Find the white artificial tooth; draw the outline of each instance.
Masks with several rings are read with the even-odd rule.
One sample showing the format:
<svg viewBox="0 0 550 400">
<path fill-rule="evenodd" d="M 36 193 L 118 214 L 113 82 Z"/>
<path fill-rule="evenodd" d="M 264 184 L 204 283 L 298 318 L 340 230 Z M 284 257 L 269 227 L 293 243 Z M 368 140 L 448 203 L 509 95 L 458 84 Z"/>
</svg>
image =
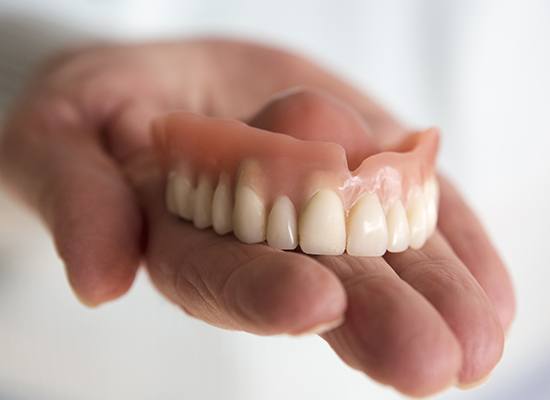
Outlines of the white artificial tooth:
<svg viewBox="0 0 550 400">
<path fill-rule="evenodd" d="M 191 220 L 193 215 L 193 188 L 189 179 L 177 172 L 172 172 L 168 178 L 166 191 L 167 191 L 166 195 L 167 207 L 172 212 L 187 220 Z"/>
<path fill-rule="evenodd" d="M 418 191 L 411 198 L 408 205 L 407 213 L 410 235 L 410 247 L 414 249 L 420 249 L 424 244 L 427 237 L 427 220 L 425 200 L 422 192 Z"/>
<path fill-rule="evenodd" d="M 182 192 L 186 192 L 186 195 L 180 197 L 181 200 L 178 205 L 179 215 L 184 219 L 189 221 L 193 221 L 194 210 L 194 206 L 196 193 L 196 189 L 192 186 L 190 182 L 185 183 L 186 190 L 182 189 Z"/>
<path fill-rule="evenodd" d="M 203 229 L 212 225 L 212 209 L 213 187 L 212 180 L 206 175 L 202 174 L 199 178 L 194 197 L 193 216 L 193 221 L 196 228 Z"/>
<path fill-rule="evenodd" d="M 393 205 L 388 212 L 386 219 L 388 231 L 388 241 L 387 250 L 390 252 L 401 252 L 406 250 L 409 245 L 410 236 L 407 215 L 405 210 L 401 201 L 397 200 Z"/>
<path fill-rule="evenodd" d="M 271 210 L 268 216 L 267 225 L 267 243 L 272 247 L 285 250 L 295 249 L 298 245 L 297 222 L 296 210 L 291 200 L 286 196 L 279 196 L 275 201 Z"/>
<path fill-rule="evenodd" d="M 426 181 L 424 185 L 424 192 L 426 204 L 427 233 L 427 236 L 429 236 L 435 231 L 437 224 L 438 211 L 439 195 L 439 187 L 437 181 L 435 177 L 432 177 Z"/>
<path fill-rule="evenodd" d="M 222 173 L 213 195 L 212 210 L 212 222 L 214 231 L 221 235 L 231 232 L 232 228 L 232 211 L 233 207 L 232 196 L 229 177 L 226 173 Z"/>
<path fill-rule="evenodd" d="M 303 252 L 309 254 L 338 255 L 343 253 L 346 245 L 345 215 L 343 205 L 341 199 L 334 191 L 324 189 L 318 191 L 308 202 L 300 214 L 299 223 L 299 240 L 300 246 Z"/>
<path fill-rule="evenodd" d="M 238 184 L 235 194 L 235 206 L 233 212 L 233 228 L 235 236 L 241 241 L 245 243 L 257 243 L 265 241 L 266 228 L 266 211 L 264 203 L 253 189 L 245 185 Z"/>
<path fill-rule="evenodd" d="M 348 216 L 347 233 L 347 253 L 356 256 L 380 256 L 385 253 L 388 242 L 388 233 L 384 211 L 376 194 L 365 194 L 355 203 Z"/>
</svg>

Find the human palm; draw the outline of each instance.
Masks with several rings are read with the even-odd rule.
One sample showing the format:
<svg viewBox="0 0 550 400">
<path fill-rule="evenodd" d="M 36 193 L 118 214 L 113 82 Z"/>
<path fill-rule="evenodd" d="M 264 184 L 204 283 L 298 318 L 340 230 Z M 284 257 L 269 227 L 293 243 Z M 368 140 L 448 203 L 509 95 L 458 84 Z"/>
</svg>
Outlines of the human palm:
<svg viewBox="0 0 550 400">
<path fill-rule="evenodd" d="M 514 316 L 514 296 L 506 270 L 473 213 L 449 183 L 440 178 L 441 196 L 438 230 L 422 249 L 378 257 L 310 256 L 296 252 L 283 252 L 261 244 L 248 245 L 181 222 L 164 211 L 163 182 L 148 130 L 151 119 L 175 108 L 248 121 L 275 92 L 297 86 L 318 88 L 358 109 L 381 144 L 403 134 L 406 130 L 378 105 L 346 83 L 300 57 L 256 45 L 223 41 L 192 41 L 175 43 L 90 48 L 64 54 L 49 62 L 35 77 L 7 120 L 0 146 L 0 174 L 31 206 L 37 209 L 51 230 L 75 293 L 87 304 L 94 305 L 118 297 L 130 287 L 142 259 L 158 289 L 188 313 L 217 326 L 263 334 L 319 332 L 347 364 L 410 395 L 427 395 L 454 383 L 469 384 L 484 378 L 500 359 L 506 332 Z"/>
</svg>

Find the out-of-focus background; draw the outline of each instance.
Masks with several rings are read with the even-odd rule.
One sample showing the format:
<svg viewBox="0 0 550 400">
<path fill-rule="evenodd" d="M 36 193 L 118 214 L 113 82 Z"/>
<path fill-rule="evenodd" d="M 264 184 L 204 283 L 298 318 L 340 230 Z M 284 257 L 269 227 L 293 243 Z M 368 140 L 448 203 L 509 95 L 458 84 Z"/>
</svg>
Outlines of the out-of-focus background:
<svg viewBox="0 0 550 400">
<path fill-rule="evenodd" d="M 307 54 L 364 88 L 413 126 L 439 125 L 444 133 L 440 165 L 457 182 L 480 215 L 509 266 L 518 293 L 518 316 L 509 335 L 504 357 L 486 384 L 467 393 L 454 388 L 437 399 L 550 399 L 550 270 L 547 253 L 550 224 L 550 3 L 545 1 L 477 1 L 446 2 L 423 0 L 383 1 L 367 0 L 328 2 L 314 1 L 194 0 L 108 0 L 0 0 L 0 114 L 36 60 L 65 45 L 100 39 L 135 40 L 209 34 L 238 36 L 282 45 Z M 216 329 L 189 318 L 156 293 L 143 273 L 129 294 L 120 300 L 91 311 L 80 305 L 69 290 L 61 264 L 55 254 L 48 236 L 35 219 L 0 190 L 0 399 L 232 399 L 399 399 L 400 395 L 345 367 L 320 338 L 259 337 Z"/>
</svg>

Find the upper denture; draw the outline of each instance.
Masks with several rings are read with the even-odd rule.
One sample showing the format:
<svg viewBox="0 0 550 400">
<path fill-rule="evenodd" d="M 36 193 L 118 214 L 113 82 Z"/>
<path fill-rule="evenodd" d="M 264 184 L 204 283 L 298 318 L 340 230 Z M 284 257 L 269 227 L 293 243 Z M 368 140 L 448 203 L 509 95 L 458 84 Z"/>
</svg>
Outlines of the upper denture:
<svg viewBox="0 0 550 400">
<path fill-rule="evenodd" d="M 354 148 L 353 172 L 349 170 L 350 160 L 346 152 L 350 145 L 316 140 L 306 140 L 253 127 L 240 122 L 205 117 L 185 112 L 174 112 L 154 121 L 153 128 L 156 145 L 168 176 L 167 205 L 171 212 L 193 221 L 197 228 L 213 227 L 217 233 L 224 234 L 232 231 L 239 240 L 248 243 L 268 242 L 273 247 L 292 250 L 299 243 L 303 251 L 312 254 L 341 254 L 347 246 L 351 255 L 381 255 L 383 250 L 402 251 L 409 246 L 420 248 L 434 228 L 437 215 L 437 184 L 434 178 L 434 166 L 438 143 L 438 131 L 434 129 L 414 133 L 395 145 L 373 155 L 372 141 L 364 140 L 366 158 L 359 160 L 360 149 Z"/>
</svg>

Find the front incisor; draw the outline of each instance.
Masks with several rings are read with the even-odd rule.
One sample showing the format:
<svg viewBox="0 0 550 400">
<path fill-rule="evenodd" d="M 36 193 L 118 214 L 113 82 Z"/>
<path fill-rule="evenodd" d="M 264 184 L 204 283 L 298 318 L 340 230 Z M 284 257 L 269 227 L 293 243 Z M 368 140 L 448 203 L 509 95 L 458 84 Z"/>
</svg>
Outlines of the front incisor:
<svg viewBox="0 0 550 400">
<path fill-rule="evenodd" d="M 299 218 L 299 241 L 302 251 L 308 254 L 340 255 L 344 252 L 346 244 L 346 238 L 345 215 L 343 205 L 339 196 L 333 190 L 322 189 L 317 192 L 308 202 L 302 211 Z"/>
<path fill-rule="evenodd" d="M 384 211 L 376 194 L 365 194 L 355 203 L 348 216 L 347 231 L 347 250 L 348 254 L 356 256 L 381 256 L 385 253 L 388 242 L 388 233 Z"/>
<path fill-rule="evenodd" d="M 427 225 L 426 208 L 424 196 L 423 192 L 418 192 L 410 199 L 408 206 L 407 215 L 410 233 L 410 247 L 414 249 L 419 249 L 424 245 L 427 235 Z"/>
<path fill-rule="evenodd" d="M 406 211 L 401 201 L 397 200 L 390 209 L 386 217 L 388 232 L 388 241 L 387 250 L 390 252 L 401 252 L 406 250 L 409 245 L 410 235 Z"/>
<path fill-rule="evenodd" d="M 439 187 L 436 178 L 432 177 L 433 178 L 428 179 L 424 185 L 424 193 L 426 204 L 427 233 L 428 236 L 432 234 L 435 231 L 437 223 L 439 202 Z"/>
<path fill-rule="evenodd" d="M 267 243 L 272 247 L 284 250 L 291 250 L 296 248 L 298 244 L 297 221 L 296 210 L 291 200 L 286 196 L 279 196 L 275 201 L 268 217 L 267 228 Z"/>
</svg>

